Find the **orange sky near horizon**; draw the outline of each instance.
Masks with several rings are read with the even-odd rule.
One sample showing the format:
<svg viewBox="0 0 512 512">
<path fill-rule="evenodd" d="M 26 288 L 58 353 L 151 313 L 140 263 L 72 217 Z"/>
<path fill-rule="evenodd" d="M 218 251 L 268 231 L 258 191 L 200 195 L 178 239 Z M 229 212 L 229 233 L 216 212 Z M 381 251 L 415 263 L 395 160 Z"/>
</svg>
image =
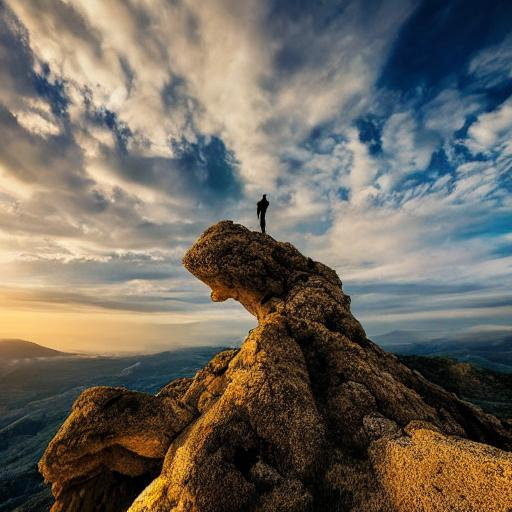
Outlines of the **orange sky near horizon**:
<svg viewBox="0 0 512 512">
<path fill-rule="evenodd" d="M 251 317 L 238 314 L 240 320 L 226 322 L 223 312 L 213 312 L 209 317 L 209 322 L 200 322 L 187 315 L 153 313 L 147 314 L 129 312 L 107 311 L 94 308 L 70 309 L 62 307 L 37 310 L 27 309 L 1 309 L 0 314 L 0 339 L 15 338 L 34 342 L 61 351 L 98 354 L 137 353 L 159 352 L 192 345 L 232 345 L 242 341 L 251 325 Z M 212 339 L 210 329 L 217 329 L 218 335 Z"/>
</svg>

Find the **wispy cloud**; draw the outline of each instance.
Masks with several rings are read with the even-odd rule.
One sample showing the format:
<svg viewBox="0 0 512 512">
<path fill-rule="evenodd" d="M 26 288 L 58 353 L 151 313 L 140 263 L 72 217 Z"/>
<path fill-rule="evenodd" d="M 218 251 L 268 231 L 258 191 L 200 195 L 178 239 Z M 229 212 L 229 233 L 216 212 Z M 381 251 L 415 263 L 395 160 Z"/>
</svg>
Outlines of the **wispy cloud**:
<svg viewBox="0 0 512 512">
<path fill-rule="evenodd" d="M 85 308 L 91 315 L 131 313 L 147 326 L 148 316 L 166 317 L 170 324 L 185 313 L 197 324 L 206 341 L 217 340 L 235 316 L 244 327 L 252 321 L 240 308 L 228 312 L 206 302 L 207 290 L 181 269 L 180 258 L 198 234 L 213 221 L 227 217 L 256 228 L 254 203 L 262 192 L 270 194 L 269 227 L 275 237 L 292 241 L 309 254 L 336 267 L 354 297 L 354 307 L 371 333 L 390 323 L 425 329 L 429 322 L 442 321 L 445 329 L 476 328 L 480 323 L 502 325 L 510 318 L 512 178 L 511 33 L 503 21 L 512 15 L 512 8 L 491 1 L 483 13 L 478 1 L 440 3 L 394 0 L 377 3 L 355 0 L 311 4 L 289 0 L 109 2 L 51 0 L 3 1 L 0 5 L 0 255 L 5 308 L 48 312 L 48 308 Z M 161 329 L 151 343 L 175 340 L 186 332 Z"/>
</svg>

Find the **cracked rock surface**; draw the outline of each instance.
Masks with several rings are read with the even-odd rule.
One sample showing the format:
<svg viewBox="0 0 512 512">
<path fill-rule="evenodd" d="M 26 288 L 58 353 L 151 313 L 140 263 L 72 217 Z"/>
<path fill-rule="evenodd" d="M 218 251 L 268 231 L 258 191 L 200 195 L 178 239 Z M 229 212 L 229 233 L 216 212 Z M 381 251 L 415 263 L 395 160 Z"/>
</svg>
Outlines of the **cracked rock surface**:
<svg viewBox="0 0 512 512">
<path fill-rule="evenodd" d="M 512 497 L 503 492 L 507 478 L 512 478 L 510 458 L 512 439 L 511 426 L 431 383 L 368 340 L 361 325 L 350 312 L 350 298 L 343 293 L 341 281 L 333 270 L 304 256 L 291 245 L 225 220 L 206 230 L 182 260 L 187 269 L 211 288 L 212 301 L 237 300 L 258 319 L 258 326 L 251 331 L 239 350 L 223 351 L 192 379 L 179 379 L 168 384 L 155 396 L 114 388 L 92 388 L 81 395 L 39 464 L 46 481 L 52 482 L 56 501 L 52 511 L 210 512 L 251 511 L 395 511 L 426 510 L 418 507 L 429 502 L 435 511 L 450 503 L 450 510 L 508 510 L 512 505 Z M 466 486 L 460 476 L 436 469 L 449 461 L 465 465 L 465 477 L 475 483 L 485 473 L 497 485 L 486 490 L 486 500 L 478 499 L 478 486 Z M 464 500 L 458 494 L 465 487 Z"/>
</svg>

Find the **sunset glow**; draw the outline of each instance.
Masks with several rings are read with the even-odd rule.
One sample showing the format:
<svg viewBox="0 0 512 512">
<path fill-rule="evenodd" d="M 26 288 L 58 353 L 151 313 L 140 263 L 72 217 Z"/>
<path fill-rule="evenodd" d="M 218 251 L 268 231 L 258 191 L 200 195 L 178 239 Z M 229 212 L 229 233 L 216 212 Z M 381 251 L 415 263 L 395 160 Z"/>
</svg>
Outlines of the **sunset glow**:
<svg viewBox="0 0 512 512">
<path fill-rule="evenodd" d="M 417 2 L 408 0 L 327 2 L 198 0 L 136 2 L 76 0 L 20 1 L 0 0 L 0 338 L 24 338 L 61 350 L 95 352 L 156 351 L 189 344 L 230 344 L 239 342 L 256 321 L 238 303 L 212 304 L 206 287 L 182 269 L 181 257 L 203 230 L 216 221 L 228 218 L 257 230 L 256 203 L 264 192 L 268 196 L 267 230 L 274 238 L 295 244 L 302 252 L 335 268 L 353 299 L 353 310 L 371 336 L 397 329 L 446 333 L 510 328 L 512 309 L 512 72 L 512 3 L 491 2 L 482 10 L 480 2 Z"/>
</svg>

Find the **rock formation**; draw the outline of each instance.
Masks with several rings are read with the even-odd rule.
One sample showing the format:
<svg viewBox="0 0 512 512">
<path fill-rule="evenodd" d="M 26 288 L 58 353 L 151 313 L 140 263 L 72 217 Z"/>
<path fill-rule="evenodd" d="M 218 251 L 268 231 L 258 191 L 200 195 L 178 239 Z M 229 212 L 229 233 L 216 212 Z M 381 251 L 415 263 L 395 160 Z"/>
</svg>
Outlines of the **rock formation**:
<svg viewBox="0 0 512 512">
<path fill-rule="evenodd" d="M 512 458 L 512 430 L 509 423 L 503 422 L 426 380 L 372 343 L 350 311 L 350 298 L 343 293 L 341 281 L 333 270 L 300 254 L 293 246 L 227 221 L 211 226 L 185 255 L 184 267 L 210 287 L 212 300 L 221 302 L 232 297 L 258 318 L 258 326 L 251 331 L 239 350 L 221 352 L 193 378 L 173 381 L 154 396 L 113 388 L 93 388 L 82 394 L 41 460 L 40 469 L 46 480 L 52 483 L 56 501 L 52 511 L 208 512 L 405 511 L 506 511 L 512 508 Z"/>
</svg>

